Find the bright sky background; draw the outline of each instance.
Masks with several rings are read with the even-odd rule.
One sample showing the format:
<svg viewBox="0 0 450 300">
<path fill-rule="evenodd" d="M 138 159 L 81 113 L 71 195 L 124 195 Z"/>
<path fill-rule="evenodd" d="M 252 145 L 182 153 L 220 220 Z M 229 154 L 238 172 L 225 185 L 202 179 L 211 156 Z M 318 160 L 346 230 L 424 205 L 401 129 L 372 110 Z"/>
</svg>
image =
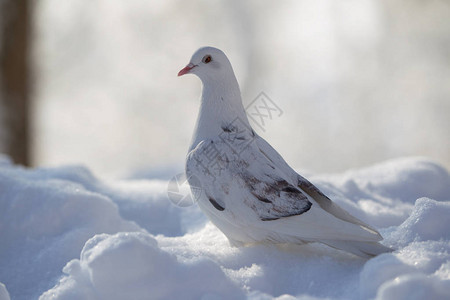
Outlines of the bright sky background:
<svg viewBox="0 0 450 300">
<path fill-rule="evenodd" d="M 43 0 L 37 3 L 36 34 L 34 60 L 36 68 L 35 81 L 36 110 L 34 134 L 35 160 L 38 165 L 84 164 L 100 175 L 110 177 L 130 175 L 139 170 L 147 170 L 147 175 L 160 173 L 164 170 L 182 170 L 197 114 L 201 89 L 200 81 L 193 76 L 176 77 L 177 72 L 187 64 L 193 52 L 203 45 L 216 46 L 225 51 L 232 63 L 241 86 L 244 102 L 248 105 L 262 90 L 284 113 L 268 121 L 264 131 L 254 128 L 265 138 L 296 168 L 308 172 L 336 172 L 400 156 L 413 155 L 428 156 L 450 167 L 450 4 L 445 1 L 390 1 L 356 0 L 341 2 L 331 1 L 172 1 Z"/>
</svg>

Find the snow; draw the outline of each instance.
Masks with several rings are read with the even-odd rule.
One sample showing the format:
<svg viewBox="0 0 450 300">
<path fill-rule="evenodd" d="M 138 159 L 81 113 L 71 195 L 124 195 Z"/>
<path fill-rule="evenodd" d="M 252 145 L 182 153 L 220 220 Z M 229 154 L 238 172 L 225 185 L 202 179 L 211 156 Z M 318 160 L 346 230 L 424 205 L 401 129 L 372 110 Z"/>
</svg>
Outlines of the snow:
<svg viewBox="0 0 450 300">
<path fill-rule="evenodd" d="M 0 157 L 0 299 L 183 299 L 398 299 L 450 299 L 450 175 L 441 165 L 424 158 L 405 158 L 389 161 L 363 169 L 351 170 L 338 174 L 307 176 L 339 204 L 356 216 L 377 227 L 385 238 L 383 243 L 398 250 L 367 260 L 318 244 L 302 245 L 260 245 L 244 248 L 231 248 L 225 237 L 205 218 L 196 205 L 182 208 L 173 205 L 167 198 L 167 180 L 135 178 L 108 182 L 97 179 L 86 167 L 75 166 L 29 169 L 13 165 L 6 157 Z"/>
</svg>

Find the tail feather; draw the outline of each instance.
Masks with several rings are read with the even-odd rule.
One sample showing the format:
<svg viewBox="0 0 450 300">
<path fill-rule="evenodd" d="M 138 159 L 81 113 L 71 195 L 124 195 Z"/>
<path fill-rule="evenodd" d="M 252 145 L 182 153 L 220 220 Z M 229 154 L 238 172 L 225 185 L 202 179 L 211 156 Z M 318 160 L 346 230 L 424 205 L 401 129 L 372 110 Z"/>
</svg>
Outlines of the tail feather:
<svg viewBox="0 0 450 300">
<path fill-rule="evenodd" d="M 391 252 L 395 250 L 376 242 L 349 241 L 329 240 L 325 241 L 320 241 L 329 246 L 337 249 L 346 251 L 361 257 L 366 258 L 370 258 L 378 255 L 384 253 Z"/>
</svg>

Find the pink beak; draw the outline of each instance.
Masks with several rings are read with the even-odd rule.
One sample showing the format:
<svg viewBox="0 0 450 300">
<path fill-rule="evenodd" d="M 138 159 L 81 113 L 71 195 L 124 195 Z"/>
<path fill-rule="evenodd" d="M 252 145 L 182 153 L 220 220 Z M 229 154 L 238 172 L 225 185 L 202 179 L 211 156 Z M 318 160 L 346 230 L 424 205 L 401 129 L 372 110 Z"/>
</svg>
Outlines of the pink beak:
<svg viewBox="0 0 450 300">
<path fill-rule="evenodd" d="M 197 66 L 191 63 L 189 64 L 185 67 L 179 71 L 178 76 L 180 76 L 190 73 L 190 70 L 194 68 L 195 67 Z"/>
</svg>

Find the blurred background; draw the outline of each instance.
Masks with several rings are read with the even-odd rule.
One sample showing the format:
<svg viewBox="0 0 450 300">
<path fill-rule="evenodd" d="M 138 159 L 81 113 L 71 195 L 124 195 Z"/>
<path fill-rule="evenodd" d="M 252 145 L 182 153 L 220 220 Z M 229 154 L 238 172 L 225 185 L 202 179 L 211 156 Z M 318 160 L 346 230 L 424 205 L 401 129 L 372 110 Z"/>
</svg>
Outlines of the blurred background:
<svg viewBox="0 0 450 300">
<path fill-rule="evenodd" d="M 176 77 L 177 72 L 188 63 L 193 52 L 201 46 L 210 45 L 223 49 L 233 64 L 247 106 L 262 91 L 282 110 L 282 115 L 267 121 L 264 130 L 254 128 L 275 147 L 294 168 L 308 172 L 335 172 L 368 165 L 391 158 L 414 155 L 428 156 L 450 168 L 450 2 L 445 0 L 420 0 L 274 1 L 139 0 L 119 1 L 97 0 L 0 0 L 0 149 L 19 163 L 35 166 L 55 166 L 65 164 L 84 164 L 102 177 L 168 177 L 181 172 L 198 112 L 201 84 L 194 76 Z"/>
</svg>

